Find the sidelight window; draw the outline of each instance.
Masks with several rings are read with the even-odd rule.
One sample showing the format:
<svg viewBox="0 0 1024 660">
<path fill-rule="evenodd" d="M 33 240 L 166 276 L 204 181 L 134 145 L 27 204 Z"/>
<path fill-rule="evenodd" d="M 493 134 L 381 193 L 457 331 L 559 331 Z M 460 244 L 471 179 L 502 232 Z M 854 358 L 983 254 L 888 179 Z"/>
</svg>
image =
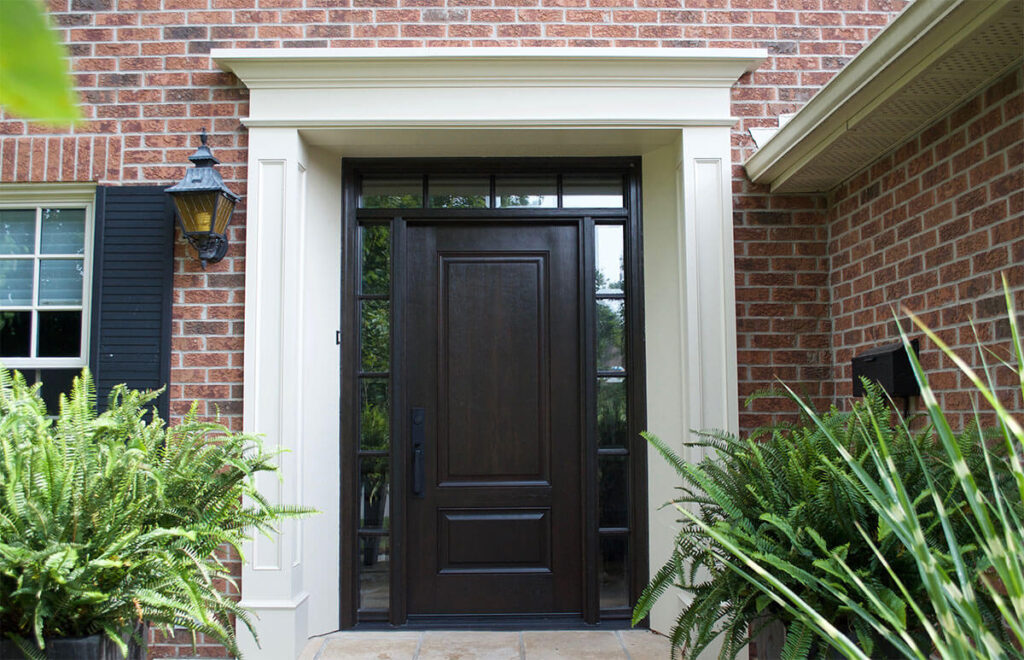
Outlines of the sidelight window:
<svg viewBox="0 0 1024 660">
<path fill-rule="evenodd" d="M 358 461 L 359 465 L 358 536 L 359 609 L 361 613 L 387 613 L 390 596 L 390 453 L 391 449 L 390 342 L 391 332 L 390 285 L 391 233 L 388 225 L 372 224 L 360 226 L 359 341 L 360 364 L 358 380 L 359 432 Z M 377 187 L 376 193 L 400 199 L 402 189 Z"/>
</svg>

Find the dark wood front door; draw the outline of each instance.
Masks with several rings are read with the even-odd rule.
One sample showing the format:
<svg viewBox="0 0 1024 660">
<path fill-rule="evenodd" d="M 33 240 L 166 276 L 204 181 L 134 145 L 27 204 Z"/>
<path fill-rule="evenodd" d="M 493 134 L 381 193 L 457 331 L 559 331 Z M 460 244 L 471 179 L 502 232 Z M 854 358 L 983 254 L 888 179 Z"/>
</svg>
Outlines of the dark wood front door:
<svg viewBox="0 0 1024 660">
<path fill-rule="evenodd" d="M 448 615 L 580 613 L 583 605 L 583 543 L 581 498 L 582 432 L 579 224 L 533 223 L 529 225 L 441 222 L 408 226 L 405 244 L 404 321 L 405 397 L 410 440 L 406 457 L 409 473 L 406 509 L 407 610 L 409 615 Z"/>
</svg>

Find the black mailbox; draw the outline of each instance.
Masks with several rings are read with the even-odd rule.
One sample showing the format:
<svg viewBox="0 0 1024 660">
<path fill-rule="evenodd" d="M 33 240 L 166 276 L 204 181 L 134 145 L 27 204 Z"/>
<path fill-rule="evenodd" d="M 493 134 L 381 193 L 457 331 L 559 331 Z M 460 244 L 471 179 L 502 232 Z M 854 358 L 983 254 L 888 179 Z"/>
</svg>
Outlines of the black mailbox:
<svg viewBox="0 0 1024 660">
<path fill-rule="evenodd" d="M 912 369 L 909 358 L 902 343 L 898 343 L 870 349 L 852 358 L 853 396 L 863 396 L 864 390 L 861 381 L 862 376 L 877 383 L 892 397 L 906 397 L 920 395 L 920 390 Z M 910 342 L 915 354 L 919 354 L 919 341 L 915 339 Z"/>
</svg>

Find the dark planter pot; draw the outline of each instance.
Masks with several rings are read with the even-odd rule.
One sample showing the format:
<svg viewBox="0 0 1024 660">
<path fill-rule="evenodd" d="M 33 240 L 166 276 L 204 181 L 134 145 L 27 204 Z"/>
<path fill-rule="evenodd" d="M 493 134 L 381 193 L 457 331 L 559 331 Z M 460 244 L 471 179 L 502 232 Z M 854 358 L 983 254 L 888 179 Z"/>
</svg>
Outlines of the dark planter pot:
<svg viewBox="0 0 1024 660">
<path fill-rule="evenodd" d="M 98 634 L 85 637 L 46 639 L 45 658 L 49 660 L 146 660 L 146 648 L 132 640 L 126 640 L 129 648 L 127 657 L 123 656 L 117 646 L 103 635 Z M 0 660 L 22 660 L 27 658 L 11 640 L 5 639 L 0 642 Z M 143 630 L 141 639 L 145 639 L 145 631 Z"/>
</svg>

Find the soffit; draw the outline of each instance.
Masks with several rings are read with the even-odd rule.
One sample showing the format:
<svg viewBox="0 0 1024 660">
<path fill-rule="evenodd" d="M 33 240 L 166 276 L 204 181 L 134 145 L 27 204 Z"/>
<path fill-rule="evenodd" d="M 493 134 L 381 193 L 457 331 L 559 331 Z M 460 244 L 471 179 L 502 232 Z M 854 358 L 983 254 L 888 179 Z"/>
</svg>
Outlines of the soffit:
<svg viewBox="0 0 1024 660">
<path fill-rule="evenodd" d="M 892 23 L 744 164 L 751 181 L 770 184 L 772 192 L 804 193 L 827 192 L 918 133 L 1024 59 L 1024 4 L 1017 0 L 918 0 Z"/>
<path fill-rule="evenodd" d="M 284 126 L 310 129 L 346 127 L 620 127 L 675 127 L 689 125 L 731 125 L 729 90 L 739 76 L 756 68 L 768 55 L 761 49 L 535 48 L 428 48 L 420 49 L 216 49 L 210 54 L 223 70 L 235 73 L 250 90 L 250 116 L 243 122 L 250 126 Z"/>
</svg>

